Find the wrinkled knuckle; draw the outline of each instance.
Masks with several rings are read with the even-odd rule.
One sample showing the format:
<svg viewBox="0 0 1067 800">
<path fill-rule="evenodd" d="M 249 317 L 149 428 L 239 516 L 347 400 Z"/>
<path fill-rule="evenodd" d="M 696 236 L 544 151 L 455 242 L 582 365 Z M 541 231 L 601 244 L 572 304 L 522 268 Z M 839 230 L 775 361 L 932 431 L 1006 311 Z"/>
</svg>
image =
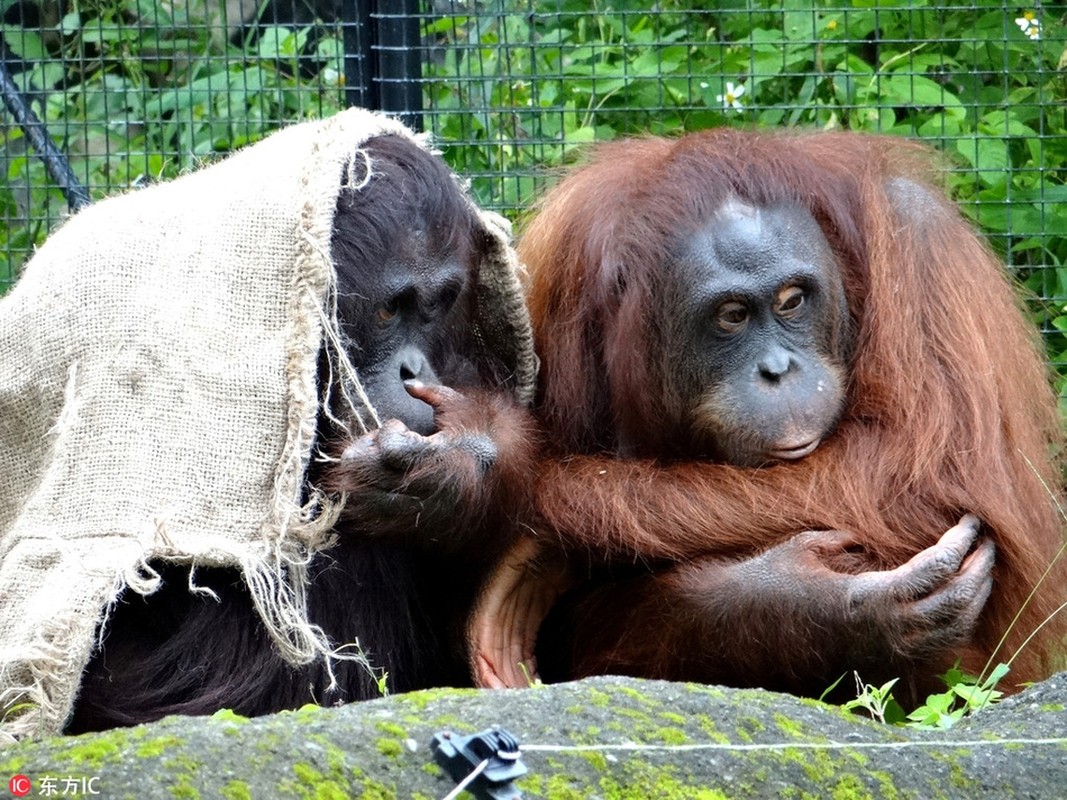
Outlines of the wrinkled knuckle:
<svg viewBox="0 0 1067 800">
<path fill-rule="evenodd" d="M 923 566 L 929 580 L 937 582 L 942 582 L 948 580 L 958 572 L 962 559 L 960 554 L 951 550 L 934 553 Z"/>
</svg>

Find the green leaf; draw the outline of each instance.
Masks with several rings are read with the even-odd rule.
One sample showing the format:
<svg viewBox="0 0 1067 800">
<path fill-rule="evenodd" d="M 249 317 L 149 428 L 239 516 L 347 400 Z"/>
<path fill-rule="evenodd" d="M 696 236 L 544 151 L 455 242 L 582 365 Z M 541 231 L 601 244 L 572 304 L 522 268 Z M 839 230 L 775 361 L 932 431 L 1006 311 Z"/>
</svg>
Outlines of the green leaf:
<svg viewBox="0 0 1067 800">
<path fill-rule="evenodd" d="M 1008 180 L 1010 160 L 1005 140 L 997 138 L 992 139 L 979 136 L 966 136 L 956 140 L 955 148 L 975 169 L 982 182 L 990 186 L 1004 185 Z"/>
<path fill-rule="evenodd" d="M 80 13 L 76 11 L 73 11 L 64 15 L 60 21 L 59 30 L 65 35 L 70 35 L 76 33 L 81 27 L 82 23 Z"/>
<path fill-rule="evenodd" d="M 35 32 L 18 26 L 2 25 L 0 29 L 4 40 L 8 47 L 16 56 L 27 61 L 33 61 L 46 58 L 48 54 L 41 37 Z"/>
</svg>

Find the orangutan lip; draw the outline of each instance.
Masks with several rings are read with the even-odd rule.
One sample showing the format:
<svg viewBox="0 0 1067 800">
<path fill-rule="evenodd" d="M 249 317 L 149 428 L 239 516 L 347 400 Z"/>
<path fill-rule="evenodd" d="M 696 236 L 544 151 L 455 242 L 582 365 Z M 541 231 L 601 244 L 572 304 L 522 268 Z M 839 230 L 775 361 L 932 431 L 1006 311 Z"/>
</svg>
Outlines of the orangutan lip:
<svg viewBox="0 0 1067 800">
<path fill-rule="evenodd" d="M 817 438 L 797 447 L 773 450 L 768 451 L 767 455 L 772 458 L 783 460 L 796 460 L 805 457 L 815 450 L 821 442 L 821 438 Z"/>
</svg>

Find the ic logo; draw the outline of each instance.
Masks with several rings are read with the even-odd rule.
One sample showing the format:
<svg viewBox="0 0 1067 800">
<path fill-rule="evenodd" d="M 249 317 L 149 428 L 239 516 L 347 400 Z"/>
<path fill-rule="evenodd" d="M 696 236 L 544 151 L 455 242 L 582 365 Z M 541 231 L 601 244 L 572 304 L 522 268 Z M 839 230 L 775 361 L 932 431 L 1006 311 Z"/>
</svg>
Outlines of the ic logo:
<svg viewBox="0 0 1067 800">
<path fill-rule="evenodd" d="M 32 789 L 32 785 L 30 780 L 27 776 L 20 774 L 15 774 L 9 781 L 9 791 L 16 797 L 24 797 L 29 794 Z"/>
</svg>

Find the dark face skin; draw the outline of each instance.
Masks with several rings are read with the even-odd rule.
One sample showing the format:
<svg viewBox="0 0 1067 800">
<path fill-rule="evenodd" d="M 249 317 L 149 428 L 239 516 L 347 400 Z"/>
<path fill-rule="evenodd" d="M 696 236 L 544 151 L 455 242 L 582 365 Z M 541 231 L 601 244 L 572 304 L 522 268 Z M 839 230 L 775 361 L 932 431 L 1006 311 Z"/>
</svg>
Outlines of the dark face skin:
<svg viewBox="0 0 1067 800">
<path fill-rule="evenodd" d="M 678 354 L 667 367 L 685 413 L 682 425 L 697 436 L 695 447 L 701 454 L 744 466 L 801 458 L 811 453 L 834 427 L 844 407 L 846 312 L 839 275 L 829 246 L 816 222 L 805 210 L 792 206 L 757 208 L 735 199 L 724 204 L 713 219 L 682 242 L 666 269 L 667 353 Z"/>
<path fill-rule="evenodd" d="M 469 299 L 470 268 L 458 254 L 434 254 L 427 245 L 427 234 L 415 230 L 404 245 L 397 248 L 383 267 L 369 280 L 364 275 L 357 286 L 340 286 L 339 313 L 340 319 L 356 321 L 345 325 L 345 332 L 352 341 L 360 344 L 349 348 L 349 354 L 367 393 L 373 399 L 380 420 L 398 419 L 411 430 L 424 435 L 434 433 L 434 408 L 407 392 L 405 382 L 415 380 L 426 384 L 453 383 L 463 368 L 450 353 L 455 353 L 454 338 L 468 327 L 465 310 Z"/>
</svg>

